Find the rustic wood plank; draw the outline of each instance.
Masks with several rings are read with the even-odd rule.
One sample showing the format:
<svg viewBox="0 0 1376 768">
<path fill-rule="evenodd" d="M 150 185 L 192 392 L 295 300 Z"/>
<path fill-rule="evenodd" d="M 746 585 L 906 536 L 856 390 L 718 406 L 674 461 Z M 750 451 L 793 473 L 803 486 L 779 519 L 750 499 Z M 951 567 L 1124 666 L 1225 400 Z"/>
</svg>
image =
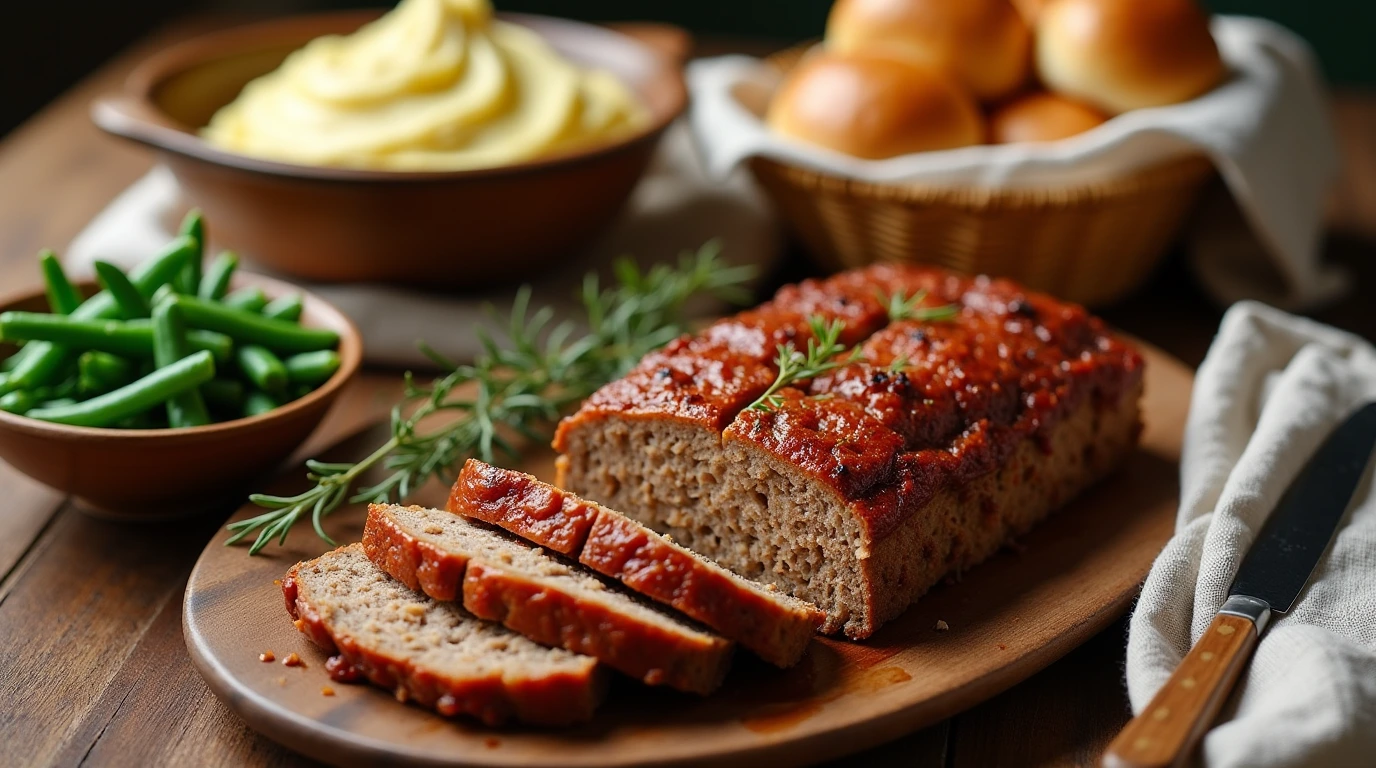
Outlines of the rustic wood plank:
<svg viewBox="0 0 1376 768">
<path fill-rule="evenodd" d="M 842 768 L 846 766 L 862 766 L 866 768 L 883 768 L 888 766 L 907 768 L 948 768 L 949 749 L 948 742 L 954 718 L 877 747 L 825 764 L 830 768 Z"/>
<path fill-rule="evenodd" d="M 187 733 L 199 733 L 237 720 L 221 707 L 194 706 L 210 693 L 191 668 L 181 640 L 180 605 L 186 577 L 208 538 L 224 535 L 220 528 L 226 512 L 239 502 L 235 497 L 210 505 L 206 513 L 186 520 L 144 525 L 121 524 L 91 518 L 65 503 L 0 594 L 0 646 L 10 650 L 0 656 L 0 701 L 24 701 L 24 707 L 0 707 L 0 765 L 79 762 L 107 733 L 116 737 L 112 754 L 142 755 L 146 745 L 130 751 L 124 736 L 137 732 L 150 739 L 166 738 L 156 720 L 128 719 L 124 706 L 145 706 L 162 701 L 179 667 L 188 673 L 185 689 L 195 695 L 174 695 L 176 711 L 185 710 Z M 341 395 L 340 401 L 302 453 L 308 453 L 384 416 L 402 387 L 398 376 L 373 374 L 361 377 Z M 245 757 L 281 755 L 280 750 L 255 735 L 247 741 Z M 166 680 L 147 667 L 149 654 L 171 672 Z M 158 617 L 169 613 L 179 620 L 155 624 Z M 236 744 L 231 732 L 216 736 Z M 148 636 L 150 626 L 164 633 Z"/>
<path fill-rule="evenodd" d="M 195 553 L 218 523 L 207 519 L 157 526 L 132 526 L 90 519 L 66 504 L 41 539 L 42 553 L 18 573 L 0 605 L 0 664 L 0 700 L 24 704 L 0 708 L 0 765 L 50 764 L 91 715 L 107 686 L 160 608 L 180 597 L 181 585 Z"/>
<path fill-rule="evenodd" d="M 316 765 L 253 731 L 207 689 L 185 653 L 181 625 L 181 602 L 179 598 L 165 604 L 116 676 L 107 687 L 93 711 L 100 715 L 88 717 L 79 736 L 70 740 L 56 762 L 63 765 L 129 766 L 133 768 L 150 765 L 258 766 L 267 767 Z"/>
<path fill-rule="evenodd" d="M 0 629 L 0 698 L 0 764 L 73 763 L 85 756 L 93 764 L 287 765 L 304 762 L 252 732 L 205 689 L 183 652 L 179 620 L 181 587 L 192 560 L 208 536 L 219 535 L 214 517 L 156 528 L 121 526 L 89 520 L 61 502 L 61 497 L 0 467 L 0 491 L 8 502 L 0 513 L 7 535 L 0 538 Z M 136 60 L 169 41 L 224 22 L 202 18 L 156 33 L 82 83 L 0 143 L 0 285 L 5 293 L 29 289 L 39 282 L 30 257 L 42 245 L 63 246 L 120 190 L 146 170 L 151 160 L 145 151 L 102 135 L 86 118 L 89 98 L 119 83 Z M 1088 765 L 1127 717 L 1120 676 L 1123 630 L 1121 623 L 1025 684 L 950 722 L 909 736 L 847 762 L 874 765 Z M 1335 200 L 1330 254 L 1356 267 L 1361 287 L 1376 285 L 1376 141 L 1376 97 L 1348 93 L 1334 99 L 1346 170 Z M 1114 321 L 1193 363 L 1203 356 L 1219 314 L 1197 294 L 1183 270 L 1165 271 L 1143 295 L 1110 313 Z M 387 408 L 399 387 L 396 377 L 378 376 L 352 388 L 312 445 L 329 443 Z M 1318 316 L 1374 337 L 1376 318 L 1358 297 Z M 745 47 L 735 42 L 704 47 L 720 53 Z"/>
<path fill-rule="evenodd" d="M 974 708 L 956 718 L 952 730 L 948 765 L 952 768 L 976 768 L 984 766 L 1097 766 L 1100 754 L 1117 731 L 1128 721 L 1130 714 L 1121 675 L 1125 653 L 1126 619 L 1118 622 L 1052 666 L 1004 694 Z"/>
<path fill-rule="evenodd" d="M 0 538 L 0 600 L 5 594 L 12 575 L 43 529 L 57 512 L 64 500 L 64 495 L 28 478 L 6 464 L 0 461 L 0 490 L 6 502 L 0 506 L 0 529 L 5 532 Z"/>
</svg>

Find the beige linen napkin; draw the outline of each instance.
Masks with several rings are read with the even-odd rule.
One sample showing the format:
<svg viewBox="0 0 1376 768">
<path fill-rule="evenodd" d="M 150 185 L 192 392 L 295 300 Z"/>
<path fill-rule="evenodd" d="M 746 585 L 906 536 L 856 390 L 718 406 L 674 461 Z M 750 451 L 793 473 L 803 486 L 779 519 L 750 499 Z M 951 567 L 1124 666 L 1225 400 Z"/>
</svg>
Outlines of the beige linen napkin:
<svg viewBox="0 0 1376 768">
<path fill-rule="evenodd" d="M 727 262 L 755 265 L 760 276 L 766 276 L 782 255 L 782 237 L 773 218 L 749 181 L 739 174 L 724 181 L 708 180 L 684 125 L 675 125 L 666 133 L 653 164 L 612 230 L 582 254 L 570 254 L 567 263 L 530 277 L 535 303 L 555 306 L 560 317 L 578 317 L 579 306 L 573 295 L 585 272 L 596 270 L 608 277 L 611 261 L 628 254 L 643 264 L 675 259 L 683 250 L 693 250 L 716 238 Z M 364 335 L 365 357 L 371 363 L 405 366 L 429 364 L 415 346 L 420 339 L 452 359 L 468 360 L 479 350 L 474 327 L 490 323 L 489 305 L 504 313 L 516 290 L 514 286 L 466 295 L 430 293 L 399 287 L 363 284 L 308 284 L 286 277 L 333 303 L 353 319 Z M 170 238 L 187 206 L 169 170 L 158 166 L 123 192 L 74 239 L 63 258 L 76 273 L 89 273 L 92 260 L 101 259 L 128 266 L 146 258 Z M 725 309 L 707 302 L 698 309 L 709 312 Z M 265 273 L 261 265 L 247 264 L 248 269 Z M 214 221 L 209 221 L 210 237 L 214 246 Z"/>
<path fill-rule="evenodd" d="M 1249 297 L 1284 307 L 1306 307 L 1332 300 L 1349 286 L 1345 272 L 1321 263 L 1319 248 L 1326 195 L 1339 172 L 1335 133 L 1314 56 L 1302 39 L 1278 25 L 1256 18 L 1216 16 L 1212 30 L 1232 77 L 1212 92 L 1186 103 L 1125 113 L 1092 131 L 1057 142 L 978 146 L 878 160 L 859 159 L 781 139 L 765 126 L 758 112 L 778 82 L 778 73 L 756 58 L 733 56 L 696 61 L 689 66 L 693 126 L 712 172 L 726 174 L 750 156 L 761 156 L 871 182 L 919 182 L 934 186 L 1023 188 L 1100 181 L 1188 153 L 1203 152 L 1212 159 L 1237 206 L 1227 217 L 1202 217 L 1187 239 L 1192 265 L 1203 286 L 1223 305 Z"/>
<path fill-rule="evenodd" d="M 1181 472 L 1182 496 L 1175 535 L 1155 562 L 1131 619 L 1127 658 L 1127 683 L 1134 710 L 1141 711 L 1206 628 L 1222 603 L 1240 560 L 1279 497 L 1329 432 L 1360 404 L 1376 398 L 1376 349 L 1363 339 L 1257 303 L 1243 302 L 1228 310 L 1215 341 L 1198 372 L 1186 431 Z M 1210 766 L 1367 766 L 1376 764 L 1376 501 L 1369 464 L 1347 518 L 1291 613 L 1276 618 L 1262 639 L 1233 703 L 1203 742 L 1204 763 Z"/>
</svg>

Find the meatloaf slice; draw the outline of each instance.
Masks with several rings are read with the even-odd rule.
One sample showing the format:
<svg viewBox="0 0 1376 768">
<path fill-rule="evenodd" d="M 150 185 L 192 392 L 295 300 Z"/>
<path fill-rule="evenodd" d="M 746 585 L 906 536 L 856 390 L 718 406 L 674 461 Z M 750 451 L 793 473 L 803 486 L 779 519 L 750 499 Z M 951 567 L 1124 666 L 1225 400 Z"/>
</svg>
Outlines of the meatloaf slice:
<svg viewBox="0 0 1376 768">
<path fill-rule="evenodd" d="M 560 487 L 625 513 L 737 573 L 813 602 L 827 614 L 821 631 L 866 638 L 945 576 L 979 562 L 1112 469 L 1132 450 L 1140 430 L 1141 356 L 1082 308 L 996 280 L 915 267 L 877 266 L 783 289 L 771 302 L 671 344 L 675 365 L 650 355 L 624 379 L 600 390 L 558 427 L 554 447 L 562 454 Z M 777 405 L 750 408 L 774 372 L 775 343 L 804 347 L 811 334 L 801 315 L 846 321 L 844 340 L 862 353 L 853 363 L 783 389 Z M 934 321 L 909 310 L 953 304 L 954 316 Z M 875 306 L 898 310 L 875 321 Z"/>
<path fill-rule="evenodd" d="M 468 714 L 491 726 L 512 719 L 536 725 L 565 725 L 590 719 L 605 691 L 605 677 L 594 659 L 559 649 L 546 648 L 497 624 L 477 619 L 456 604 L 439 602 L 410 590 L 387 576 L 366 557 L 361 546 L 355 543 L 293 566 L 281 582 L 287 608 L 303 635 L 332 655 L 326 666 L 333 678 L 344 683 L 364 679 L 394 692 L 399 701 L 411 700 L 447 716 Z"/>
<path fill-rule="evenodd" d="M 578 565 L 549 554 L 506 533 L 442 510 L 375 504 L 370 506 L 363 541 L 364 550 L 376 565 L 406 585 L 439 600 L 461 599 L 465 608 L 480 618 L 493 620 L 537 642 L 590 656 L 649 685 L 663 685 L 703 695 L 717 689 L 730 665 L 731 643 L 603 580 Z"/>
<path fill-rule="evenodd" d="M 742 578 L 618 512 L 588 502 L 528 475 L 470 459 L 465 465 L 451 491 L 448 510 L 490 523 L 566 555 L 646 596 L 673 607 L 753 651 L 763 659 L 782 668 L 794 665 L 802 656 L 823 616 L 815 606 Z"/>
</svg>

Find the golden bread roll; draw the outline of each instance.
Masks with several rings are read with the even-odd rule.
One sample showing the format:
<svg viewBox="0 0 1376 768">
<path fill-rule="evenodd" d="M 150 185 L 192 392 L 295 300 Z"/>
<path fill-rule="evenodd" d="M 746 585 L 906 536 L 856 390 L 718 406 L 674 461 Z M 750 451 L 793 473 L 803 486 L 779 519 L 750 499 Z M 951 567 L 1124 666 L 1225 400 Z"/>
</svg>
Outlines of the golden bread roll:
<svg viewBox="0 0 1376 768">
<path fill-rule="evenodd" d="M 1012 0 L 1014 5 L 1029 25 L 1035 24 L 1042 7 L 1047 4 L 1047 0 Z"/>
<path fill-rule="evenodd" d="M 1104 123 L 1108 118 L 1094 108 L 1063 96 L 1046 92 L 1034 92 L 1018 98 L 994 111 L 990 118 L 990 139 L 992 143 L 1008 143 L 1054 141 L 1084 132 Z"/>
<path fill-rule="evenodd" d="M 1214 88 L 1224 76 L 1225 68 L 1209 29 L 1209 18 L 1194 0 L 1052 0 L 1041 9 L 1036 26 L 1036 61 L 1039 75 L 1047 87 L 1096 106 L 1112 114 L 1189 100 Z"/>
<path fill-rule="evenodd" d="M 894 59 L 821 53 L 805 59 L 790 75 L 772 99 L 767 116 L 768 125 L 780 134 L 861 158 L 878 159 L 916 152 L 954 148 L 982 142 L 984 125 L 978 107 L 968 93 L 944 75 Z"/>
<path fill-rule="evenodd" d="M 854 53 L 879 54 L 901 58 L 918 65 L 944 70 L 964 85 L 975 97 L 983 101 L 996 101 L 1016 91 L 1029 76 L 1031 60 L 1031 31 L 1009 0 L 836 0 L 827 22 L 825 43 L 828 50 L 841 54 Z"/>
</svg>

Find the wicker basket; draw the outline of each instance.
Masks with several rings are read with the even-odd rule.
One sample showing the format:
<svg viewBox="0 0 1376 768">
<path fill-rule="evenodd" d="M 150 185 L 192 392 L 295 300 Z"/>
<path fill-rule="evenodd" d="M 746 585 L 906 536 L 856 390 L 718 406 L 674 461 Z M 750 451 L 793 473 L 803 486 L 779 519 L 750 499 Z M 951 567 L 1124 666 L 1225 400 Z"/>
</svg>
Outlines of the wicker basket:
<svg viewBox="0 0 1376 768">
<path fill-rule="evenodd" d="M 831 269 L 853 268 L 875 262 L 929 263 L 967 272 L 1005 276 L 1068 300 L 1099 307 L 1124 297 L 1144 281 L 1177 235 L 1201 189 L 1213 175 L 1212 163 L 1203 155 L 1188 155 L 1101 183 L 1042 189 L 951 189 L 912 184 L 872 184 L 796 167 L 758 156 L 748 162 L 753 175 L 805 246 Z M 769 59 L 774 66 L 787 69 L 798 60 L 802 49 L 789 49 Z"/>
</svg>

